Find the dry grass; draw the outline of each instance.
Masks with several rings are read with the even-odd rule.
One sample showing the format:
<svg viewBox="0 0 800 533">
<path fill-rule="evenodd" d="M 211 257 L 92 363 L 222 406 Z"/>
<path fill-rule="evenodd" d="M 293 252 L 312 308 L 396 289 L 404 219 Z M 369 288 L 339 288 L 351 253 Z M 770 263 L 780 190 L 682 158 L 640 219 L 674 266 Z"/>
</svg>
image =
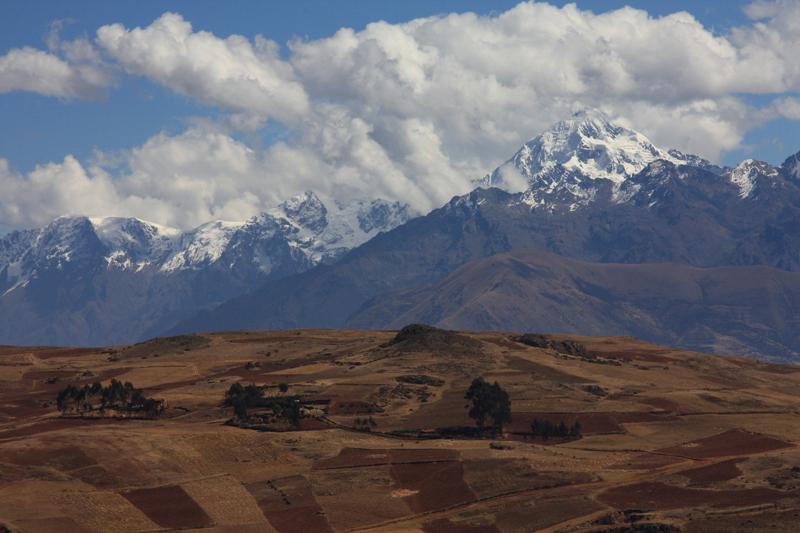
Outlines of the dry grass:
<svg viewBox="0 0 800 533">
<path fill-rule="evenodd" d="M 685 352 L 625 338 L 577 338 L 595 357 L 582 357 L 521 345 L 505 333 L 462 333 L 456 338 L 470 350 L 439 350 L 437 342 L 415 343 L 413 351 L 387 344 L 394 332 L 305 330 L 282 332 L 236 332 L 157 341 L 110 350 L 0 347 L 0 523 L 26 531 L 154 531 L 166 527 L 203 527 L 202 532 L 265 531 L 472 531 L 513 532 L 567 529 L 579 533 L 598 527 L 592 521 L 606 514 L 617 528 L 626 526 L 625 506 L 651 508 L 645 520 L 672 524 L 689 531 L 758 529 L 772 523 L 795 525 L 789 517 L 800 504 L 800 479 L 791 468 L 800 465 L 799 371 L 795 368 Z M 225 391 L 235 380 L 273 386 L 285 380 L 294 394 L 336 405 L 361 402 L 377 405 L 373 434 L 348 430 L 356 414 L 333 415 L 340 428 L 264 433 L 224 425 L 231 413 L 220 405 Z M 532 417 L 582 422 L 586 434 L 579 440 L 546 443 L 517 436 L 492 450 L 487 439 L 414 440 L 382 433 L 469 425 L 462 394 L 474 376 L 499 381 L 511 394 L 514 431 L 524 432 Z M 113 378 L 128 380 L 170 404 L 165 417 L 156 421 L 59 419 L 51 401 L 63 386 Z M 434 386 L 412 383 L 398 389 L 397 375 L 427 375 L 442 380 Z"/>
</svg>

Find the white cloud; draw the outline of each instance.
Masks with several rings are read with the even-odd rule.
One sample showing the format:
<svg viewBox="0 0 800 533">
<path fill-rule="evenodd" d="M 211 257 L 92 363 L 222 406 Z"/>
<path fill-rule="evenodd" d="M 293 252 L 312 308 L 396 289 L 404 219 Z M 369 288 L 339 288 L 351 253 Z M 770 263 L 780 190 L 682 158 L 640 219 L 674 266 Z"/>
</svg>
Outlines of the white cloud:
<svg viewBox="0 0 800 533">
<path fill-rule="evenodd" d="M 0 93 L 15 91 L 25 91 L 68 99 L 78 98 L 89 99 L 99 96 L 104 89 L 114 84 L 115 80 L 109 67 L 103 61 L 98 51 L 86 37 L 81 37 L 71 41 L 63 41 L 59 34 L 66 21 L 56 20 L 51 25 L 51 29 L 45 39 L 49 52 L 28 47 L 12 49 L 0 57 Z"/>
<path fill-rule="evenodd" d="M 192 227 L 212 219 L 244 219 L 274 203 L 275 199 L 261 181 L 263 169 L 253 151 L 223 133 L 191 129 L 175 137 L 159 134 L 148 140 L 145 144 L 122 155 L 123 170 L 114 177 L 100 164 L 84 165 L 70 155 L 61 162 L 38 166 L 26 175 L 13 171 L 6 160 L 0 159 L 0 186 L 5 200 L 0 205 L 0 218 L 5 224 L 19 227 L 40 225 L 61 214 L 136 216 L 156 222 L 183 227 Z"/>
<path fill-rule="evenodd" d="M 113 78 L 104 67 L 93 62 L 83 61 L 74 62 L 52 53 L 28 47 L 12 49 L 0 57 L 0 93 L 15 91 L 25 91 L 38 93 L 47 96 L 52 96 L 70 99 L 75 98 L 95 98 L 107 87 L 114 83 Z M 70 43 L 71 56 L 76 59 L 79 49 L 84 43 Z"/>
<path fill-rule="evenodd" d="M 360 32 L 345 28 L 325 39 L 292 41 L 283 58 L 277 44 L 262 37 L 220 36 L 194 28 L 178 14 L 167 13 L 146 27 L 130 29 L 115 23 L 97 29 L 96 46 L 84 39 L 65 43 L 55 40 L 50 53 L 27 49 L 33 60 L 19 62 L 28 72 L 28 88 L 45 93 L 49 86 L 70 87 L 50 80 L 69 79 L 76 65 L 101 66 L 98 48 L 127 73 L 143 76 L 198 101 L 221 108 L 226 115 L 221 121 L 237 130 L 255 130 L 271 117 L 284 123 L 288 133 L 280 141 L 260 150 L 200 122 L 175 137 L 161 134 L 122 155 L 126 170 L 113 172 L 99 163 L 85 168 L 73 159 L 41 167 L 26 177 L 5 169 L 3 176 L 22 199 L 21 184 L 35 182 L 34 192 L 49 198 L 48 211 L 129 214 L 184 227 L 213 218 L 241 219 L 308 187 L 331 196 L 362 195 L 404 200 L 421 210 L 438 206 L 511 155 L 522 143 L 579 107 L 596 107 L 652 138 L 658 144 L 718 160 L 723 152 L 740 147 L 745 132 L 776 118 L 800 118 L 800 104 L 786 93 L 800 91 L 800 4 L 790 0 L 761 1 L 746 7 L 752 22 L 721 36 L 685 12 L 657 18 L 640 9 L 626 8 L 595 15 L 572 4 L 559 8 L 544 3 L 528 2 L 497 15 L 454 14 L 418 19 L 403 24 L 373 23 Z M 25 220 L 27 209 L 6 205 L 2 222 Z M 744 94 L 776 95 L 773 101 L 757 108 L 745 103 Z M 74 198 L 66 185 L 95 191 L 102 202 Z M 82 93 L 82 89 L 60 90 L 59 97 Z"/>
<path fill-rule="evenodd" d="M 800 91 L 800 63 L 797 59 L 800 55 L 800 3 L 793 0 L 763 1 L 752 2 L 745 11 L 750 17 L 756 20 L 754 24 L 735 29 L 730 37 L 749 69 L 742 75 L 751 75 L 754 80 L 760 80 L 765 86 L 764 92 L 778 93 L 786 91 Z"/>
<path fill-rule="evenodd" d="M 775 117 L 785 118 L 795 120 L 800 120 L 800 99 L 792 97 L 786 97 L 784 98 L 779 98 L 772 102 L 770 107 L 773 111 Z"/>
<path fill-rule="evenodd" d="M 3 191 L 4 200 L 0 205 L 0 215 L 5 224 L 13 226 L 38 225 L 46 222 L 61 214 L 80 213 L 94 214 L 104 205 L 119 205 L 121 199 L 117 194 L 113 183 L 106 175 L 91 176 L 74 157 L 68 156 L 60 163 L 52 163 L 38 166 L 26 176 L 14 172 L 5 159 L 0 159 L 0 187 Z"/>
<path fill-rule="evenodd" d="M 258 36 L 253 44 L 245 37 L 234 35 L 223 40 L 206 31 L 193 32 L 191 25 L 178 14 L 166 13 L 146 28 L 127 29 L 120 24 L 111 24 L 97 29 L 97 41 L 104 50 L 130 73 L 145 76 L 178 92 L 206 103 L 265 118 L 274 117 L 284 121 L 292 121 L 307 112 L 309 105 L 303 86 L 294 79 L 291 67 L 280 59 L 278 46 L 273 42 Z"/>
</svg>

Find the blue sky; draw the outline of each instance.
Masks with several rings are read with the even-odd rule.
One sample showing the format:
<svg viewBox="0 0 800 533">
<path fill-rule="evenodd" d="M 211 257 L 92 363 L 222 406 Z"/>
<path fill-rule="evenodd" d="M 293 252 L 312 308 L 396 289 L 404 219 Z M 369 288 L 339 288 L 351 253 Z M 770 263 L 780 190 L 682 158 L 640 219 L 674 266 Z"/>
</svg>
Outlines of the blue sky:
<svg viewBox="0 0 800 533">
<path fill-rule="evenodd" d="M 116 80 L 95 94 L 61 97 L 23 90 L 0 91 L 0 158 L 7 160 L 21 191 L 35 165 L 62 162 L 67 155 L 74 155 L 89 176 L 92 163 L 102 160 L 112 174 L 115 159 L 130 167 L 130 152 L 163 132 L 163 141 L 199 132 L 199 124 L 216 124 L 236 145 L 260 155 L 258 163 L 247 163 L 275 180 L 307 186 L 311 178 L 269 174 L 279 166 L 268 152 L 276 141 L 286 141 L 293 150 L 321 152 L 308 141 L 322 126 L 307 126 L 332 102 L 360 124 L 367 123 L 372 139 L 398 167 L 397 173 L 418 185 L 410 162 L 424 156 L 408 155 L 407 139 L 389 139 L 390 125 L 381 123 L 384 103 L 353 104 L 354 88 L 333 88 L 328 95 L 313 72 L 303 72 L 286 43 L 297 38 L 312 42 L 330 37 L 345 26 L 359 32 L 374 20 L 397 24 L 424 16 L 474 12 L 487 22 L 518 5 L 516 1 L 436 0 L 393 2 L 351 1 L 236 2 L 188 1 L 179 2 L 31 1 L 7 0 L 0 5 L 0 55 L 29 46 L 60 58 L 74 68 L 65 51 L 48 50 L 47 39 L 53 21 L 64 20 L 60 35 L 61 43 L 84 38 L 104 57 L 102 69 Z M 118 51 L 115 55 L 95 41 L 97 29 L 118 22 L 126 28 L 148 27 L 166 11 L 175 12 L 192 24 L 192 31 L 210 31 L 217 39 L 239 34 L 252 42 L 258 34 L 278 43 L 280 59 L 293 69 L 311 104 L 310 115 L 285 121 L 274 116 L 274 102 L 257 127 L 230 127 L 229 121 L 242 110 L 219 92 L 197 94 L 174 76 L 166 80 L 157 73 L 141 73 Z M 630 90 L 632 104 L 616 93 L 605 96 L 586 90 L 575 98 L 575 103 L 596 105 L 612 111 L 662 144 L 717 157 L 731 165 L 748 156 L 778 164 L 800 148 L 800 123 L 791 112 L 774 113 L 757 124 L 751 117 L 769 112 L 777 98 L 797 98 L 797 86 L 782 82 L 786 87 L 773 90 L 759 86 L 751 90 L 744 74 L 727 89 L 716 90 L 712 79 L 698 81 L 698 89 L 671 91 L 662 78 L 651 83 L 642 77 L 653 66 L 623 65 L 641 86 Z M 435 145 L 440 147 L 446 162 L 437 162 L 445 172 L 477 174 L 514 153 L 520 142 L 532 136 L 571 107 L 569 97 L 540 96 L 553 88 L 539 85 L 530 90 L 539 99 L 515 110 L 506 100 L 496 114 L 486 102 L 476 103 L 470 120 L 491 132 L 503 127 L 501 116 L 514 118 L 508 129 L 470 144 L 450 116 L 430 117 L 431 102 L 420 102 L 417 110 L 396 111 L 397 103 L 385 104 L 407 124 L 430 120 Z M 744 11 L 750 1 L 644 1 L 589 0 L 576 2 L 581 18 L 629 6 L 646 11 L 653 19 L 686 9 L 701 25 L 694 33 L 729 39 L 740 52 L 749 45 L 731 39 L 731 28 L 754 26 Z M 108 197 L 120 202 L 120 211 L 138 213 L 142 193 L 128 184 Z M 344 172 L 363 188 L 371 164 L 343 162 L 358 169 Z M 257 197 L 251 207 L 269 204 L 257 185 L 230 189 Z M 439 185 L 419 192 L 437 202 L 456 189 Z M 0 208 L 0 227 L 28 223 L 24 216 L 4 214 Z M 339 154 L 319 163 L 331 172 L 338 172 Z M 414 36 L 422 46 L 437 47 L 435 35 Z M 205 214 L 227 212 L 217 200 L 209 200 Z M 380 191 L 391 196 L 404 187 L 381 182 Z M 528 90 L 531 82 L 511 78 L 516 91 Z M 166 208 L 160 205 L 143 213 L 157 219 Z M 46 187 L 42 195 L 48 201 L 62 193 Z M 53 202 L 52 213 L 70 203 L 61 199 Z M 641 56 L 655 53 L 645 38 Z M 665 70 L 681 75 L 681 65 L 665 65 Z M 391 57 L 393 41 L 379 44 Z M 655 45 L 667 49 L 678 44 L 670 40 Z M 151 204 L 172 201 L 154 194 Z M 576 72 L 592 71 L 592 65 L 578 65 Z M 781 32 L 779 15 L 769 23 Z M 658 108 L 658 113 L 642 112 L 649 104 Z M 187 86 L 205 83 L 203 79 L 190 79 Z M 687 47 L 682 57 L 692 57 L 697 54 Z M 178 171 L 165 168 L 164 175 L 178 175 Z M 137 163 L 151 171 L 155 163 Z M 479 76 L 495 77 L 493 72 L 478 72 Z M 655 28 L 655 40 L 666 34 Z M 562 7 L 568 2 L 552 1 L 552 5 Z M 743 38 L 749 43 L 757 41 L 753 36 Z M 531 115 L 526 121 L 513 115 Z M 691 68 L 702 72 L 701 62 Z"/>
<path fill-rule="evenodd" d="M 93 34 L 98 27 L 109 22 L 121 22 L 130 27 L 146 26 L 165 11 L 176 11 L 192 22 L 195 28 L 207 30 L 219 35 L 240 34 L 252 37 L 260 33 L 283 45 L 295 37 L 314 39 L 329 36 L 342 27 L 359 29 L 376 20 L 399 22 L 442 13 L 471 11 L 484 14 L 502 11 L 517 4 L 517 0 L 470 0 L 452 1 L 432 0 L 396 2 L 301 0 L 289 2 L 239 1 L 235 5 L 213 1 L 154 2 L 55 1 L 5 1 L 0 9 L 0 51 L 23 46 L 42 47 L 52 20 L 68 20 L 63 33 L 64 38 Z M 187 117 L 213 115 L 216 111 L 141 78 L 132 76 L 100 101 L 60 100 L 34 94 L 17 92 L 0 96 L 0 113 L 4 124 L 0 129 L 0 156 L 9 158 L 17 169 L 27 172 L 36 164 L 60 159 L 69 152 L 81 158 L 89 157 L 94 149 L 121 149 L 140 144 L 160 130 L 177 131 L 185 126 Z M 666 2 L 658 0 L 642 1 L 595 0 L 578 2 L 580 7 L 600 12 L 628 5 L 644 9 L 656 16 L 683 10 L 689 11 L 707 26 L 721 32 L 747 22 L 741 8 L 749 2 L 738 0 L 695 1 L 677 0 Z M 800 138 L 800 127 L 796 121 L 781 120 L 750 133 L 744 142 L 753 147 L 726 153 L 725 162 L 731 165 L 743 157 L 757 157 L 776 163 L 800 147 L 792 144 L 793 139 Z M 569 2 L 553 1 L 556 6 Z"/>
</svg>

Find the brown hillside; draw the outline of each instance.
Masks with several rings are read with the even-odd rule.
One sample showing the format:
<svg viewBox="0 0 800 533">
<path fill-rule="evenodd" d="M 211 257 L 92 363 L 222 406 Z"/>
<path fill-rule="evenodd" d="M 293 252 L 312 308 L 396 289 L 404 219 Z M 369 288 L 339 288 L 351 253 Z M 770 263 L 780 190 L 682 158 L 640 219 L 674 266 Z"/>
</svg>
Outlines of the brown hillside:
<svg viewBox="0 0 800 533">
<path fill-rule="evenodd" d="M 554 531 L 582 533 L 606 531 L 789 531 L 796 527 L 800 504 L 800 369 L 739 358 L 703 355 L 638 341 L 630 337 L 521 336 L 521 332 L 457 332 L 418 327 L 403 331 L 317 330 L 219 333 L 92 350 L 4 347 L 0 352 L 0 525 L 12 531 L 200 531 L 347 532 Z M 61 418 L 54 402 L 60 390 L 113 379 L 135 384 L 146 396 L 166 400 L 167 410 L 158 418 L 123 416 L 119 411 Z M 511 398 L 512 419 L 501 436 L 479 435 L 466 413 L 464 392 L 477 375 L 499 383 Z M 247 424 L 230 425 L 234 409 L 222 405 L 225 393 L 235 382 L 258 385 L 266 398 L 301 402 L 303 415 L 296 426 L 272 421 L 262 408 Z M 530 435 L 532 420 L 581 425 L 581 437 L 547 439 Z"/>
</svg>

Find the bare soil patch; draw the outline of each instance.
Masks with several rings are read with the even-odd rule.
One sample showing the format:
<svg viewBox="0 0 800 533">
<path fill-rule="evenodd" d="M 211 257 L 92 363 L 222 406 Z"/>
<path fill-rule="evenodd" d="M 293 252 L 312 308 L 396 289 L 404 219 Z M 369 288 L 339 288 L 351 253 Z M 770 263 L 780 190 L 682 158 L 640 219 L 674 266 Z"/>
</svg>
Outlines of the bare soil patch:
<svg viewBox="0 0 800 533">
<path fill-rule="evenodd" d="M 516 491 L 551 488 L 577 483 L 585 483 L 594 479 L 590 474 L 579 472 L 551 471 L 543 471 L 533 467 L 525 461 L 517 459 L 491 459 L 463 460 L 465 483 L 481 498 L 485 498 Z"/>
<path fill-rule="evenodd" d="M 48 466 L 63 471 L 68 471 L 98 464 L 80 448 L 76 446 L 66 446 L 58 448 L 38 448 L 8 449 L 0 451 L 0 460 L 6 462 L 23 466 Z"/>
<path fill-rule="evenodd" d="M 696 468 L 685 470 L 677 473 L 680 475 L 688 478 L 690 482 L 689 486 L 706 486 L 718 482 L 728 481 L 736 478 L 742 474 L 737 465 L 737 464 L 745 460 L 742 458 L 736 458 Z"/>
<path fill-rule="evenodd" d="M 706 459 L 718 457 L 749 455 L 793 447 L 792 444 L 764 435 L 739 429 L 734 429 L 709 437 L 689 442 L 676 446 L 659 450 L 661 452 L 696 459 Z"/>
<path fill-rule="evenodd" d="M 459 460 L 440 463 L 416 463 L 392 464 L 391 473 L 396 482 L 395 490 L 411 490 L 411 495 L 403 499 L 416 514 L 449 507 L 458 504 L 474 501 L 476 497 L 463 480 L 463 465 Z"/>
<path fill-rule="evenodd" d="M 177 485 L 153 488 L 138 489 L 122 493 L 122 495 L 154 522 L 163 527 L 174 529 L 199 528 L 212 526 L 212 521 L 200 506 L 187 494 L 183 488 Z"/>
<path fill-rule="evenodd" d="M 760 488 L 736 490 L 716 490 L 679 487 L 658 482 L 643 482 L 625 486 L 611 488 L 599 495 L 599 500 L 620 510 L 633 509 L 667 510 L 691 507 L 695 508 L 703 506 L 719 508 L 734 507 L 745 507 L 770 503 L 774 503 L 791 495 L 787 493 L 765 488 Z"/>
<path fill-rule="evenodd" d="M 261 481 L 244 485 L 256 500 L 260 509 L 265 517 L 275 529 L 281 533 L 301 533 L 310 532 L 331 533 L 332 529 L 329 524 L 322 509 L 315 498 L 309 480 L 300 475 L 272 480 Z"/>
<path fill-rule="evenodd" d="M 629 459 L 613 464 L 608 467 L 611 470 L 638 470 L 640 471 L 655 470 L 680 463 L 685 459 L 668 455 L 648 453 L 643 453 L 635 455 Z"/>
</svg>

